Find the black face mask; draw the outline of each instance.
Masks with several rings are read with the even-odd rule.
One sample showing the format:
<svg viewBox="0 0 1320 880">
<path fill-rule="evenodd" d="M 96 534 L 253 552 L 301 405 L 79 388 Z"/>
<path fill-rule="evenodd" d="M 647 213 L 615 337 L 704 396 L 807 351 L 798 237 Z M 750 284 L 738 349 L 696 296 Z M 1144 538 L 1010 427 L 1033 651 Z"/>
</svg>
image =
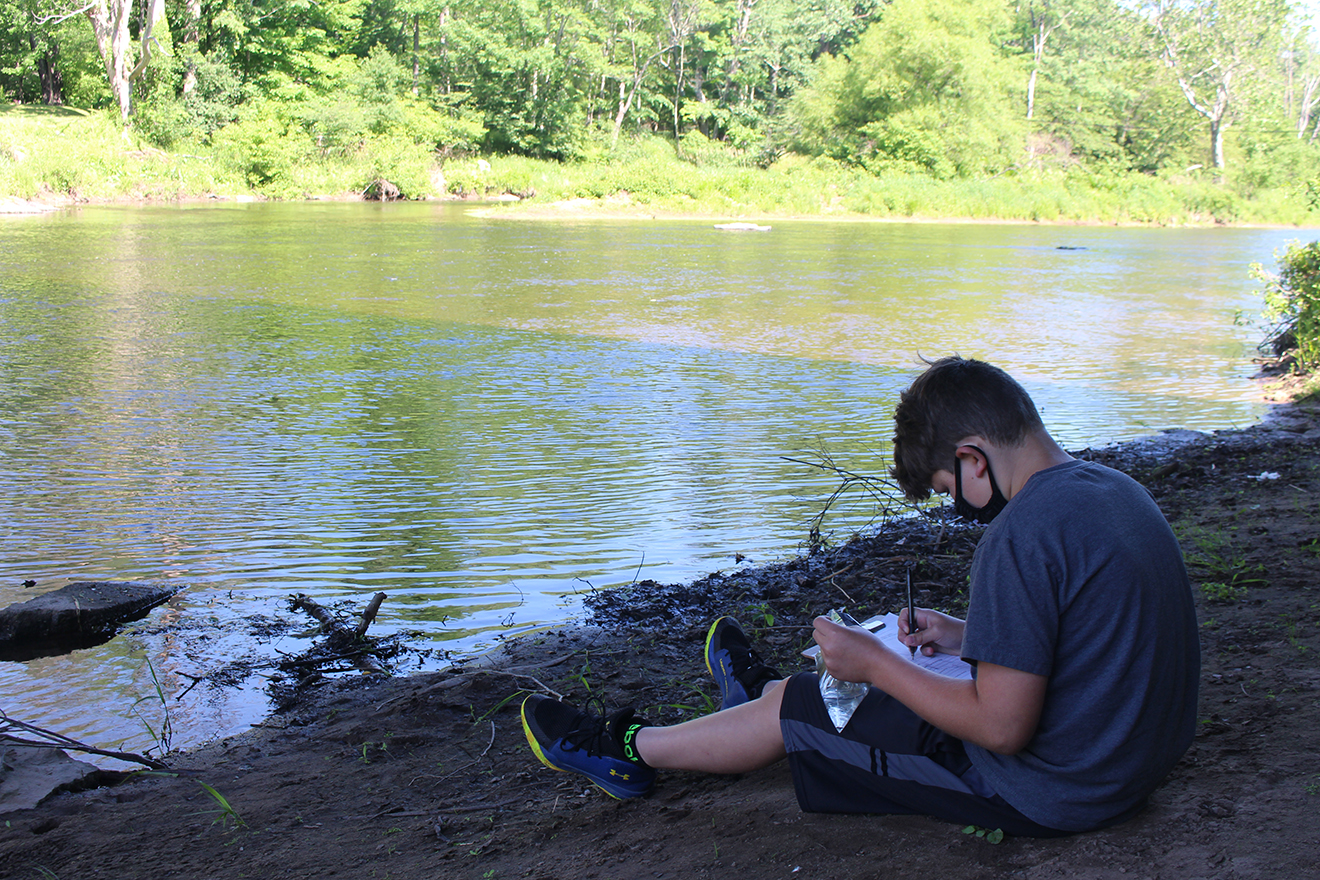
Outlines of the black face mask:
<svg viewBox="0 0 1320 880">
<path fill-rule="evenodd" d="M 1007 505 L 1008 500 L 999 489 L 990 466 L 988 456 L 978 447 L 972 446 L 971 448 L 980 453 L 986 460 L 986 470 L 992 486 L 992 495 L 986 505 L 978 508 L 971 505 L 963 496 L 961 474 L 962 458 L 957 459 L 955 473 L 954 511 L 961 517 L 984 524 L 991 522 Z"/>
</svg>

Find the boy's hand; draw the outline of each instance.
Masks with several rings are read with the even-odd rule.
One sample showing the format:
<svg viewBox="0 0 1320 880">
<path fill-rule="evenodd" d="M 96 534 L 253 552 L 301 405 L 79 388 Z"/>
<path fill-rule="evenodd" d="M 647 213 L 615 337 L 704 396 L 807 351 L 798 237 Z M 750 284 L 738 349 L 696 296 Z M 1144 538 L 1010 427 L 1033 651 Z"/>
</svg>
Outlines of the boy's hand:
<svg viewBox="0 0 1320 880">
<path fill-rule="evenodd" d="M 840 681 L 872 683 L 875 663 L 883 660 L 883 654 L 890 653 L 871 632 L 859 626 L 851 627 L 835 623 L 827 617 L 821 616 L 814 619 L 814 635 L 827 671 Z"/>
<path fill-rule="evenodd" d="M 921 608 L 916 609 L 918 629 L 915 633 L 911 632 L 907 609 L 903 607 L 898 616 L 899 641 L 909 647 L 919 648 L 924 656 L 933 656 L 937 653 L 951 654 L 956 656 L 960 654 L 965 622 L 959 619 L 936 611 Z"/>
</svg>

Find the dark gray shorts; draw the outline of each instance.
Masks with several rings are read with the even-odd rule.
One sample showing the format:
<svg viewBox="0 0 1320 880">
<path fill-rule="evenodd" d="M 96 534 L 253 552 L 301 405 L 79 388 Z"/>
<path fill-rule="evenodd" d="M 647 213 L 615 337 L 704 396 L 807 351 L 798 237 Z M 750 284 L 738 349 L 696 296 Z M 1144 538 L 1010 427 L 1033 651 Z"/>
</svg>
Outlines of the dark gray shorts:
<svg viewBox="0 0 1320 880">
<path fill-rule="evenodd" d="M 892 697 L 872 687 L 842 732 L 836 730 L 826 711 L 815 673 L 798 673 L 787 682 L 781 709 L 781 727 L 799 804 L 807 812 L 922 814 L 963 825 L 975 825 L 1019 836 L 1050 837 L 1070 833 L 1040 825 L 1020 813 L 992 790 L 967 757 L 962 741 L 928 724 Z"/>
</svg>

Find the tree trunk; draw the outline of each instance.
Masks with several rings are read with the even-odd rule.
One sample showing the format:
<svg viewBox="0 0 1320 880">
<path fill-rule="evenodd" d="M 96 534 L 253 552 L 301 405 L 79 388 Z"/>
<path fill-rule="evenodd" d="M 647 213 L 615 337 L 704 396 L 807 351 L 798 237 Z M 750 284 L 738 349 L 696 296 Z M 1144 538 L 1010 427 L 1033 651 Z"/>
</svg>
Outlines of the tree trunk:
<svg viewBox="0 0 1320 880">
<path fill-rule="evenodd" d="M 1027 97 L 1027 120 L 1033 119 L 1034 111 L 1035 93 L 1039 70 L 1042 64 L 1046 45 L 1049 37 L 1052 33 L 1063 21 L 1047 26 L 1047 16 L 1042 15 L 1038 21 L 1034 21 L 1035 28 L 1032 36 L 1033 48 L 1033 66 L 1029 77 Z"/>
<path fill-rule="evenodd" d="M 1212 146 L 1212 156 L 1213 166 L 1221 171 L 1225 168 L 1224 151 L 1224 131 L 1227 126 L 1222 118 L 1210 118 L 1210 123 Z"/>
<path fill-rule="evenodd" d="M 129 31 L 129 18 L 132 8 L 132 0 L 98 0 L 85 11 L 93 29 L 98 49 L 104 64 L 111 92 L 120 110 L 122 120 L 127 121 L 132 109 L 129 59 L 132 41 Z"/>
<path fill-rule="evenodd" d="M 37 58 L 37 70 L 41 85 L 43 102 L 47 105 L 63 105 L 62 86 L 62 74 L 57 65 L 59 50 L 59 45 L 53 43 Z M 29 46 L 35 51 L 37 47 L 37 41 L 35 37 L 29 35 Z"/>
<path fill-rule="evenodd" d="M 1317 89 L 1320 85 L 1320 76 L 1309 76 L 1304 80 L 1301 100 L 1297 115 L 1297 138 L 1300 139 L 1305 136 L 1313 114 L 1320 99 L 1317 93 Z"/>
<path fill-rule="evenodd" d="M 136 79 L 148 66 L 152 57 L 152 45 L 155 44 L 159 49 L 159 43 L 155 36 L 154 29 L 165 17 L 165 0 L 143 0 L 143 16 L 139 23 L 140 33 L 140 58 L 129 74 L 130 81 Z M 165 28 L 168 34 L 168 23 Z"/>
<path fill-rule="evenodd" d="M 414 12 L 413 19 L 412 75 L 412 94 L 417 97 L 420 93 L 420 15 Z"/>
<path fill-rule="evenodd" d="M 621 80 L 619 84 L 620 93 L 617 112 L 614 122 L 611 143 L 611 149 L 617 144 L 624 118 L 630 108 L 638 84 L 635 78 L 632 90 L 627 89 Z"/>
<path fill-rule="evenodd" d="M 199 42 L 201 15 L 201 0 L 186 0 L 186 21 L 182 43 L 195 49 Z M 197 82 L 196 63 L 195 56 L 189 58 L 182 85 L 182 91 L 184 95 L 188 95 L 195 89 Z"/>
<path fill-rule="evenodd" d="M 449 95 L 452 90 L 452 77 L 450 68 L 447 41 L 447 28 L 450 16 L 450 8 L 447 4 L 441 9 L 439 21 L 440 28 L 439 49 L 443 72 L 442 89 L 444 94 Z"/>
<path fill-rule="evenodd" d="M 749 30 L 752 8 L 758 0 L 737 0 L 735 27 L 731 36 L 731 45 L 732 51 L 726 72 L 725 85 L 723 90 L 725 101 L 731 103 L 728 96 L 733 86 L 734 80 L 741 69 L 741 53 Z"/>
<path fill-rule="evenodd" d="M 683 72 L 685 65 L 685 57 L 684 48 L 681 43 L 676 49 L 675 70 L 675 87 L 673 99 L 673 128 L 676 148 L 677 150 L 680 136 L 680 105 L 683 86 Z"/>
</svg>

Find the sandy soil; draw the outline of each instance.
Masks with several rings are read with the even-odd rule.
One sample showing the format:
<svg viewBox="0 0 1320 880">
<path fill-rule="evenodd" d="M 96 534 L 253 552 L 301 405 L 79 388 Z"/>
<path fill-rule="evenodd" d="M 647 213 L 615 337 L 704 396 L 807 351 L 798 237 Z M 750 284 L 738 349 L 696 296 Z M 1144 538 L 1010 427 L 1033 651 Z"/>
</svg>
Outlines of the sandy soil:
<svg viewBox="0 0 1320 880">
<path fill-rule="evenodd" d="M 95 878 L 240 877 L 464 878 L 887 877 L 914 871 L 933 877 L 1303 878 L 1317 876 L 1320 845 L 1320 531 L 1320 403 L 1283 407 L 1261 426 L 1213 435 L 1176 435 L 1107 449 L 1076 452 L 1126 470 L 1152 489 L 1183 543 L 1198 595 L 1204 659 L 1199 732 L 1194 745 L 1139 817 L 1118 828 L 1051 841 L 1008 839 L 997 845 L 926 817 L 808 815 L 798 811 L 785 767 L 729 778 L 667 773 L 649 798 L 615 802 L 579 779 L 542 768 L 527 749 L 515 712 L 523 693 L 539 691 L 637 704 L 655 721 L 672 721 L 703 711 L 714 691 L 700 656 L 706 623 L 720 612 L 740 615 L 784 669 L 794 668 L 812 615 L 839 604 L 880 611 L 894 609 L 907 564 L 916 563 L 922 604 L 959 611 L 975 530 L 934 515 L 828 551 L 759 569 L 737 566 L 687 585 L 644 584 L 595 596 L 593 620 L 580 627 L 514 640 L 494 663 L 411 677 L 369 676 L 323 682 L 256 729 L 197 751 L 170 757 L 176 776 L 138 776 L 114 786 L 53 796 L 36 809 L 0 816 L 0 877 Z M 224 796 L 227 810 L 202 784 Z"/>
</svg>

